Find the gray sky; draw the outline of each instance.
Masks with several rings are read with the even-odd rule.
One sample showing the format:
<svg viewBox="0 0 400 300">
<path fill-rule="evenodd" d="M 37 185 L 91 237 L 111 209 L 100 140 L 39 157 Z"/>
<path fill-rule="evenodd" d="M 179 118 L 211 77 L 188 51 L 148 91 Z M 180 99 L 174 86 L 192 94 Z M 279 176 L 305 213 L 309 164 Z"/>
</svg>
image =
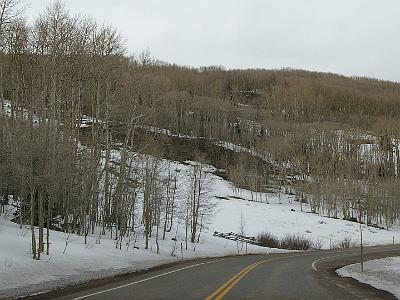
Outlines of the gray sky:
<svg viewBox="0 0 400 300">
<path fill-rule="evenodd" d="M 366 76 L 396 81 L 400 81 L 400 0 L 195 0 L 116 0 L 112 1 L 94 0 L 64 0 L 66 6 L 72 14 L 80 14 L 92 16 L 100 22 L 112 24 L 120 31 L 127 40 L 126 44 L 129 53 L 137 53 L 148 47 L 155 58 L 183 65 L 199 66 L 212 65 L 222 65 L 228 68 L 281 68 L 286 67 L 333 72 L 348 75 Z M 39 14 L 52 1 L 46 0 L 26 0 L 30 5 L 28 12 L 30 16 Z"/>
</svg>

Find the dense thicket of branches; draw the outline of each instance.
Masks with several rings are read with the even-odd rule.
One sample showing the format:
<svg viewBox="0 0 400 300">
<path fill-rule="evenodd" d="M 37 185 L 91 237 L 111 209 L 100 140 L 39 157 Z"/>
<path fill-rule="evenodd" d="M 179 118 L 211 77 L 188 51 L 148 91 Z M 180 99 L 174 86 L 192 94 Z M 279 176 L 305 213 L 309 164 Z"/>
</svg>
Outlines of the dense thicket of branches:
<svg viewBox="0 0 400 300">
<path fill-rule="evenodd" d="M 18 1 L 1 0 L 0 7 L 7 16 L 1 24 L 0 83 L 1 91 L 0 130 L 0 197 L 2 206 L 11 201 L 17 208 L 16 222 L 31 225 L 33 258 L 39 258 L 44 251 L 49 252 L 49 228 L 86 235 L 101 227 L 101 234 L 110 233 L 117 241 L 116 246 L 121 247 L 123 238 L 135 234 L 135 227 L 142 227 L 146 240 L 156 231 L 157 236 L 171 230 L 178 212 L 183 212 L 179 216 L 190 221 L 188 228 L 196 238 L 200 235 L 199 225 L 208 210 L 202 208 L 206 197 L 196 198 L 198 206 L 194 212 L 192 208 L 176 208 L 177 176 L 172 170 L 160 170 L 159 152 L 153 153 L 153 158 L 135 157 L 130 150 L 136 142 L 135 131 L 139 123 L 150 114 L 155 101 L 145 68 L 147 57 L 144 52 L 138 60 L 126 58 L 120 35 L 111 27 L 98 25 L 93 20 L 70 16 L 61 4 L 56 2 L 31 25 L 13 16 Z M 201 178 L 197 177 L 187 181 L 196 186 Z M 147 148 L 143 140 L 139 148 Z"/>
<path fill-rule="evenodd" d="M 159 94 L 151 96 L 159 101 L 150 117 L 145 121 L 151 131 L 192 140 L 196 138 L 200 146 L 207 142 L 209 156 L 217 154 L 218 158 L 209 159 L 227 171 L 226 175 L 235 185 L 249 188 L 255 191 L 263 191 L 269 187 L 296 193 L 300 202 L 310 202 L 313 211 L 335 217 L 352 218 L 361 203 L 366 222 L 391 224 L 399 220 L 399 197 L 398 178 L 400 170 L 399 161 L 400 105 L 400 84 L 365 78 L 348 78 L 343 76 L 295 70 L 235 70 L 227 71 L 217 67 L 194 69 L 161 64 L 156 61 L 146 68 L 153 83 L 158 85 Z M 235 159 L 212 150 L 216 144 L 237 152 Z"/>
<path fill-rule="evenodd" d="M 362 202 L 365 222 L 389 225 L 399 221 L 399 181 L 400 84 L 365 78 L 348 78 L 338 75 L 292 70 L 225 70 L 219 66 L 196 69 L 167 64 L 153 59 L 147 50 L 136 57 L 126 56 L 121 37 L 112 27 L 98 25 L 94 20 L 70 16 L 59 2 L 53 5 L 31 25 L 15 17 L 18 1 L 0 0 L 0 8 L 3 12 L 0 22 L 0 94 L 1 98 L 0 125 L 0 195 L 3 206 L 10 194 L 18 205 L 18 222 L 31 224 L 34 258 L 44 251 L 44 230 L 59 225 L 60 229 L 86 235 L 100 225 L 103 234 L 111 230 L 121 246 L 123 236 L 128 236 L 138 222 L 143 226 L 146 240 L 155 232 L 171 230 L 175 212 L 176 178 L 171 171 L 162 173 L 154 160 L 136 162 L 130 150 L 149 152 L 155 139 L 180 147 L 173 141 L 182 140 L 199 145 L 204 158 L 224 169 L 227 177 L 238 187 L 247 187 L 254 191 L 254 200 L 265 201 L 258 193 L 270 189 L 296 193 L 300 202 L 308 202 L 314 212 L 337 217 L 352 217 L 358 204 Z M 191 240 L 195 241 L 208 205 L 201 203 L 203 173 L 201 169 L 194 169 L 187 205 L 182 211 Z M 156 155 L 179 159 L 169 147 L 167 151 L 157 151 Z M 36 246 L 35 226 L 39 229 L 38 250 Z M 114 149 L 118 149 L 118 161 L 113 158 Z M 138 206 L 142 212 L 137 221 Z M 142 196 L 139 201 L 137 197 L 138 190 Z M 214 151 L 217 146 L 224 151 Z"/>
</svg>

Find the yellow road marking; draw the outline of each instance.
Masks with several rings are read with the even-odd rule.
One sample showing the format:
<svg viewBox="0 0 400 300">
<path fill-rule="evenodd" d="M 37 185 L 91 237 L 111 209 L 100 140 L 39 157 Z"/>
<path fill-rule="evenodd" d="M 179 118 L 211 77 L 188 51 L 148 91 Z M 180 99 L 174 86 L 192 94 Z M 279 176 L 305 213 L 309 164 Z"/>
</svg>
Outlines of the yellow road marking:
<svg viewBox="0 0 400 300">
<path fill-rule="evenodd" d="M 315 255 L 324 254 L 322 253 L 311 253 L 307 254 L 303 254 L 284 256 L 271 259 L 264 260 L 256 262 L 250 265 L 236 274 L 232 277 L 220 287 L 216 290 L 209 296 L 204 300 L 221 300 L 239 281 L 255 268 L 259 265 L 268 262 L 282 260 L 290 258 L 310 256 Z M 313 262 L 312 266 L 316 271 L 315 263 L 323 259 L 332 258 L 330 257 L 324 257 Z M 354 251 L 354 249 L 350 249 L 342 252 L 348 255 L 355 254 L 346 252 Z M 382 252 L 398 250 L 398 248 L 389 249 Z M 333 257 L 342 256 L 343 254 L 332 256 Z M 332 252 L 326 252 L 331 253 Z M 375 252 L 370 252 L 373 253 Z"/>
<path fill-rule="evenodd" d="M 223 298 L 240 280 L 255 268 L 260 264 L 264 262 L 260 262 L 256 264 L 247 269 L 247 270 L 238 277 L 229 285 L 215 298 L 215 300 L 219 300 Z"/>
<path fill-rule="evenodd" d="M 252 270 L 258 266 L 260 264 L 266 262 L 264 261 L 260 261 L 252 264 L 242 270 L 238 273 L 231 277 L 230 279 L 217 289 L 209 296 L 204 300 L 210 300 L 214 299 L 215 300 L 219 300 L 223 298 L 226 294 L 230 290 L 245 276 Z"/>
<path fill-rule="evenodd" d="M 209 296 L 204 300 L 219 300 L 228 293 L 228 291 L 232 289 L 240 280 L 252 270 L 259 265 L 263 263 L 275 261 L 285 259 L 297 257 L 303 256 L 301 257 L 315 255 L 315 253 L 311 253 L 309 254 L 304 254 L 285 256 L 269 259 L 264 260 L 256 262 L 250 265 L 236 274 L 232 277 L 220 287 L 216 290 Z"/>
</svg>

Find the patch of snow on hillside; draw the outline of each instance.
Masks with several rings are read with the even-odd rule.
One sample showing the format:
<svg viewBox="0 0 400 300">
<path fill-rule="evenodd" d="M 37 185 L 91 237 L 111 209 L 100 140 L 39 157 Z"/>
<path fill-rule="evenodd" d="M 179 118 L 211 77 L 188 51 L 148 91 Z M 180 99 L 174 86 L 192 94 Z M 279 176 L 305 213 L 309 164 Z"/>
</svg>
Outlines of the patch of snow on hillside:
<svg viewBox="0 0 400 300">
<path fill-rule="evenodd" d="M 337 270 L 338 274 L 343 277 L 350 277 L 355 279 L 363 283 L 368 284 L 378 289 L 387 291 L 391 293 L 400 299 L 400 257 L 388 257 L 390 258 L 377 259 L 368 261 L 364 263 L 364 272 L 360 272 L 360 265 L 359 263 L 346 266 L 342 268 Z"/>
<path fill-rule="evenodd" d="M 21 105 L 18 107 L 12 102 L 6 99 L 1 100 L 3 101 L 0 100 L 0 107 L 2 107 L 2 109 L 0 109 L 0 116 L 4 116 L 8 118 L 14 117 L 25 121 L 30 119 L 31 118 L 32 118 L 33 124 L 36 125 L 38 124 L 40 120 L 38 116 L 33 113 L 30 113 L 27 109 L 21 108 L 23 106 Z"/>
<path fill-rule="evenodd" d="M 232 184 L 217 176 L 214 175 L 214 195 L 219 199 L 216 213 L 210 227 L 211 230 L 223 232 L 237 232 L 242 218 L 243 217 L 245 230 L 246 234 L 255 236 L 260 233 L 265 232 L 269 232 L 279 237 L 283 237 L 288 234 L 296 234 L 305 236 L 315 241 L 319 240 L 325 249 L 329 249 L 330 245 L 334 245 L 341 241 L 345 238 L 349 238 L 354 244 L 358 244 L 360 235 L 358 223 L 348 221 L 339 219 L 329 218 L 312 213 L 309 205 L 303 203 L 303 211 L 301 211 L 300 203 L 294 201 L 294 196 L 282 194 L 280 198 L 278 194 L 262 194 L 261 199 L 267 199 L 269 203 L 251 201 L 251 192 L 248 190 L 241 189 L 239 195 L 235 195 L 232 190 Z M 367 245 L 388 244 L 392 242 L 394 235 L 396 240 L 400 240 L 400 235 L 398 225 L 390 230 L 386 230 L 364 225 L 362 224 L 364 244 Z"/>
</svg>

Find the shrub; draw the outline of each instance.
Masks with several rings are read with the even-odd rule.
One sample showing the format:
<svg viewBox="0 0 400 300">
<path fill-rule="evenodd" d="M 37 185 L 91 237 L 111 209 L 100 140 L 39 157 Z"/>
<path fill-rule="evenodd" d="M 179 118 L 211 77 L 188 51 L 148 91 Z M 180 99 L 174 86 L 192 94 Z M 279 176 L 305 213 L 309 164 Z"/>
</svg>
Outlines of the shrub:
<svg viewBox="0 0 400 300">
<path fill-rule="evenodd" d="M 336 243 L 333 247 L 335 249 L 350 248 L 355 246 L 355 243 L 349 237 L 345 237 L 344 239 Z"/>
<path fill-rule="evenodd" d="M 293 250 L 309 250 L 311 249 L 313 245 L 313 241 L 303 236 L 298 235 L 294 235 L 288 234 L 281 240 L 280 244 L 280 248 L 284 249 Z"/>
<path fill-rule="evenodd" d="M 258 235 L 257 239 L 260 245 L 267 247 L 284 249 L 293 250 L 300 250 L 321 249 L 322 245 L 321 241 L 317 240 L 317 242 L 313 243 L 312 239 L 307 238 L 303 236 L 297 235 L 287 235 L 281 239 L 279 239 L 269 232 L 265 232 Z"/>
<path fill-rule="evenodd" d="M 273 248 L 280 248 L 280 241 L 275 236 L 268 232 L 264 232 L 264 233 L 259 234 L 257 238 L 258 242 L 263 246 Z"/>
<path fill-rule="evenodd" d="M 319 239 L 315 240 L 313 243 L 312 250 L 321 250 L 323 247 L 323 242 Z"/>
</svg>

